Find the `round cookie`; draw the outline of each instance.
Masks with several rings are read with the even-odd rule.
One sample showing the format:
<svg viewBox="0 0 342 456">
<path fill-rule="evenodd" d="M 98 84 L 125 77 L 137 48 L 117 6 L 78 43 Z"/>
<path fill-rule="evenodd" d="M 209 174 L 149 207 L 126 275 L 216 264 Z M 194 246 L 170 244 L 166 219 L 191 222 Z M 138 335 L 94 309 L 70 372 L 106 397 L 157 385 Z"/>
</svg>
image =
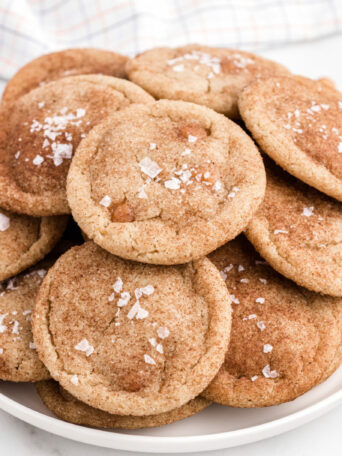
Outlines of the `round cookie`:
<svg viewBox="0 0 342 456">
<path fill-rule="evenodd" d="M 326 84 L 304 78 L 292 77 L 274 77 L 253 82 L 239 96 L 239 107 L 240 113 L 247 127 L 264 152 L 277 162 L 286 171 L 313 187 L 342 202 L 342 94 Z"/>
<path fill-rule="evenodd" d="M 265 258 L 273 268 L 298 284 L 311 290 L 334 296 L 342 296 L 342 209 L 341 204 L 299 181 L 275 166 L 270 164 L 267 168 L 267 187 L 264 201 L 248 226 L 246 232 L 247 236 L 261 256 Z"/>
<path fill-rule="evenodd" d="M 92 407 L 76 399 L 56 382 L 51 380 L 39 382 L 35 385 L 39 395 L 46 407 L 58 417 L 69 422 L 80 425 L 102 428 L 136 429 L 160 426 L 172 423 L 189 417 L 201 411 L 212 403 L 200 396 L 190 401 L 184 405 L 176 409 L 156 415 L 142 416 L 130 416 L 114 415 Z"/>
<path fill-rule="evenodd" d="M 48 371 L 38 357 L 33 340 L 31 325 L 31 315 L 34 308 L 35 299 L 46 271 L 43 267 L 44 262 L 29 271 L 8 280 L 0 283 L 0 380 L 19 382 L 30 382 L 48 379 L 50 376 Z"/>
<path fill-rule="evenodd" d="M 188 101 L 207 106 L 232 118 L 239 118 L 237 106 L 237 97 L 241 90 L 252 81 L 258 78 L 289 74 L 288 70 L 281 65 L 253 54 L 237 50 L 215 48 L 193 44 L 174 49 L 168 48 L 156 48 L 145 52 L 128 61 L 126 68 L 129 79 L 138 84 L 158 99 L 164 98 Z"/>
<path fill-rule="evenodd" d="M 253 142 L 242 129 L 225 117 L 205 107 L 180 101 L 161 100 L 150 104 L 133 106 L 110 117 L 93 129 L 78 148 L 68 174 L 67 195 L 74 218 L 87 236 L 109 252 L 128 259 L 155 264 L 175 264 L 184 263 L 201 257 L 233 238 L 245 228 L 262 200 L 265 187 L 265 173 L 261 157 Z"/>
<path fill-rule="evenodd" d="M 314 293 L 300 287 L 278 274 L 260 258 L 249 243 L 241 236 L 211 254 L 210 258 L 220 270 L 230 291 L 233 304 L 231 339 L 225 361 L 217 375 L 203 394 L 207 398 L 219 403 L 235 407 L 260 407 L 274 405 L 293 400 L 326 379 L 342 363 L 342 300 Z"/>
<path fill-rule="evenodd" d="M 228 345 L 230 329 L 230 301 L 228 291 L 216 268 L 205 258 L 189 264 L 175 267 L 157 267 L 126 261 L 112 255 L 90 241 L 70 250 L 61 257 L 49 271 L 40 289 L 33 318 L 34 339 L 39 355 L 55 380 L 75 397 L 91 406 L 113 414 L 138 416 L 159 414 L 179 407 L 193 399 L 209 384 L 221 365 Z"/>
<path fill-rule="evenodd" d="M 63 216 L 35 218 L 24 215 L 12 213 L 0 208 L 0 281 L 15 275 L 35 264 L 49 253 L 61 237 L 67 225 L 68 217 Z"/>
<path fill-rule="evenodd" d="M 65 189 L 66 177 L 73 153 L 80 141 L 94 125 L 116 111 L 126 107 L 132 103 L 147 103 L 154 99 L 133 83 L 121 79 L 98 75 L 64 78 L 33 90 L 19 99 L 15 104 L 1 110 L 0 121 L 0 205 L 9 210 L 34 216 L 55 215 L 69 213 Z"/>
<path fill-rule="evenodd" d="M 74 76 L 84 74 L 100 74 L 122 78 L 126 78 L 125 66 L 129 59 L 125 56 L 111 51 L 98 49 L 70 49 L 47 54 L 41 56 L 31 61 L 20 69 L 9 81 L 4 91 L 1 102 L 2 107 L 11 104 L 19 98 L 33 89 L 52 81 L 70 76 Z"/>
</svg>

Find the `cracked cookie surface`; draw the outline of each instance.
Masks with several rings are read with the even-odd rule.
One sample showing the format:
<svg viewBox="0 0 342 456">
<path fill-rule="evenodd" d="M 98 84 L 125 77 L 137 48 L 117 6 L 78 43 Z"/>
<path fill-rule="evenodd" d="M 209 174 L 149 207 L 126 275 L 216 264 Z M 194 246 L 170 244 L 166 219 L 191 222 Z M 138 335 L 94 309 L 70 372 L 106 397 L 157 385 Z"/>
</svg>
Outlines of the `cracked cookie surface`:
<svg viewBox="0 0 342 456">
<path fill-rule="evenodd" d="M 152 97 L 131 82 L 107 76 L 92 75 L 88 76 L 75 76 L 59 80 L 33 90 L 19 99 L 15 104 L 1 109 L 0 118 L 0 205 L 9 210 L 34 216 L 42 216 L 64 214 L 70 212 L 67 202 L 65 188 L 67 172 L 75 149 L 92 127 L 109 115 L 135 102 L 144 103 L 152 101 Z"/>
<path fill-rule="evenodd" d="M 264 201 L 247 227 L 246 234 L 256 249 L 270 264 L 273 268 L 298 284 L 314 291 L 335 296 L 342 296 L 342 208 L 340 203 L 332 199 L 299 181 L 270 163 L 267 167 L 267 187 Z"/>
<path fill-rule="evenodd" d="M 236 407 L 254 407 L 271 406 L 292 400 L 328 378 L 342 363 L 342 300 L 314 293 L 298 286 L 277 273 L 265 262 L 259 256 L 245 238 L 241 236 L 211 254 L 210 258 L 220 271 L 225 280 L 231 295 L 233 311 L 230 344 L 223 364 L 218 374 L 202 395 L 218 403 Z"/>
<path fill-rule="evenodd" d="M 76 399 L 56 382 L 52 380 L 35 383 L 36 388 L 40 397 L 47 408 L 60 418 L 71 423 L 87 426 L 112 429 L 114 428 L 125 429 L 135 429 L 155 427 L 172 423 L 189 417 L 201 411 L 212 403 L 208 400 L 199 396 L 180 407 L 176 409 L 156 415 L 142 416 L 132 416 L 114 415 L 92 407 Z"/>
<path fill-rule="evenodd" d="M 265 173 L 261 157 L 256 147 L 242 129 L 225 117 L 205 107 L 186 102 L 163 100 L 145 105 L 135 105 L 112 116 L 94 128 L 78 148 L 68 174 L 67 189 L 68 199 L 74 218 L 87 236 L 108 251 L 125 258 L 147 263 L 162 264 L 179 264 L 199 258 L 233 238 L 245 228 L 262 200 L 265 187 Z"/>
<path fill-rule="evenodd" d="M 51 251 L 62 235 L 67 225 L 68 217 L 62 216 L 35 218 L 10 212 L 0 208 L 0 281 L 15 275 L 35 264 Z"/>
<path fill-rule="evenodd" d="M 230 329 L 230 301 L 228 291 L 217 270 L 207 258 L 183 266 L 159 267 L 126 261 L 107 253 L 91 241 L 79 247 L 75 247 L 62 256 L 49 271 L 40 289 L 33 318 L 33 334 L 39 355 L 55 380 L 72 395 L 91 406 L 114 414 L 139 416 L 160 414 L 179 407 L 193 399 L 209 384 L 221 365 L 228 345 Z"/>
<path fill-rule="evenodd" d="M 256 78 L 290 74 L 288 70 L 281 65 L 253 54 L 237 50 L 223 49 L 197 45 L 194 44 L 178 48 L 155 48 L 138 55 L 127 63 L 126 68 L 129 78 L 157 98 L 175 99 L 198 103 L 209 107 L 232 118 L 239 118 L 237 106 L 237 97 L 241 90 Z"/>
<path fill-rule="evenodd" d="M 9 81 L 4 91 L 1 102 L 2 107 L 11 104 L 25 94 L 37 87 L 44 85 L 49 82 L 66 77 L 84 74 L 99 74 L 121 78 L 126 78 L 125 65 L 129 59 L 127 57 L 114 52 L 98 49 L 70 49 L 52 53 L 41 56 L 33 60 L 20 69 Z"/>
<path fill-rule="evenodd" d="M 332 197 L 342 201 L 342 94 L 326 84 L 300 77 L 275 77 L 254 82 L 241 93 L 238 102 L 241 115 L 246 125 L 261 148 L 267 154 L 288 172 L 309 185 Z"/>
</svg>

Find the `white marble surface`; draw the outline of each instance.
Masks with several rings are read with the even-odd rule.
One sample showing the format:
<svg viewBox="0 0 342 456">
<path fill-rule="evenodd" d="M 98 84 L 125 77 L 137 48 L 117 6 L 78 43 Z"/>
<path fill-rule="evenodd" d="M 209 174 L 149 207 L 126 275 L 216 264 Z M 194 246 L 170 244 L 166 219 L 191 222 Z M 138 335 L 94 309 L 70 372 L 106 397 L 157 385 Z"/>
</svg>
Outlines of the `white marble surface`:
<svg viewBox="0 0 342 456">
<path fill-rule="evenodd" d="M 342 403 L 326 415 L 308 424 L 288 433 L 267 440 L 237 448 L 200 454 L 216 456 L 253 456 L 257 455 L 270 456 L 283 456 L 287 455 L 306 456 L 316 456 L 324 454 L 330 456 L 341 455 L 342 435 L 341 431 L 342 413 Z M 0 456 L 16 455 L 25 456 L 84 456 L 131 455 L 135 454 L 89 446 L 61 438 L 35 428 L 0 411 Z M 316 41 L 267 51 L 262 54 L 268 57 L 277 60 L 286 65 L 294 72 L 313 77 L 327 76 L 335 80 L 339 88 L 342 88 L 342 65 L 340 59 L 342 44 L 342 35 Z"/>
</svg>

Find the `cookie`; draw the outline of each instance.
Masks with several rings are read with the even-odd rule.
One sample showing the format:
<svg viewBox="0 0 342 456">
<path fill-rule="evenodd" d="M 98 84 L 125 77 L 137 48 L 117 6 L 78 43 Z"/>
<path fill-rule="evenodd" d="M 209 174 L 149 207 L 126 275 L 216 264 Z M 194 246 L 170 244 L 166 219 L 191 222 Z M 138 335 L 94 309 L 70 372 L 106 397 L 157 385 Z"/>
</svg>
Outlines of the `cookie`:
<svg viewBox="0 0 342 456">
<path fill-rule="evenodd" d="M 314 293 L 298 286 L 277 273 L 261 259 L 248 242 L 241 236 L 210 255 L 210 259 L 220 270 L 230 291 L 233 304 L 231 339 L 225 361 L 216 377 L 203 394 L 207 398 L 219 403 L 235 407 L 261 407 L 274 405 L 293 400 L 327 378 L 342 363 L 342 300 Z"/>
<path fill-rule="evenodd" d="M 223 116 L 206 107 L 179 101 L 162 100 L 151 104 L 133 106 L 112 116 L 94 128 L 77 149 L 68 177 L 67 188 L 68 199 L 74 218 L 87 236 L 108 251 L 127 259 L 156 264 L 178 264 L 197 259 L 210 252 L 234 237 L 245 228 L 262 200 L 265 186 L 264 168 L 260 154 L 250 138 L 235 124 Z"/>
<path fill-rule="evenodd" d="M 288 70 L 281 65 L 253 54 L 237 50 L 216 48 L 191 44 L 183 47 L 173 49 L 169 48 L 157 48 L 144 52 L 127 62 L 126 68 L 129 79 L 138 84 L 158 99 L 173 99 L 194 102 L 211 108 L 232 118 L 238 118 L 237 97 L 241 90 L 252 81 L 258 78 L 289 74 Z"/>
<path fill-rule="evenodd" d="M 261 256 L 265 258 L 273 268 L 298 284 L 311 290 L 334 296 L 342 296 L 342 209 L 341 204 L 299 181 L 275 166 L 267 166 L 267 187 L 264 201 L 245 231 L 247 236 Z"/>
<path fill-rule="evenodd" d="M 0 208 L 0 281 L 15 275 L 35 264 L 50 252 L 62 235 L 67 225 L 68 217 L 64 216 L 48 217 L 36 218 L 12 213 Z"/>
<path fill-rule="evenodd" d="M 244 122 L 263 151 L 278 163 L 282 168 L 302 181 L 328 195 L 342 201 L 342 94 L 325 84 L 303 78 L 292 78 L 288 77 L 278 78 L 274 77 L 253 82 L 239 96 L 239 109 Z"/>
<path fill-rule="evenodd" d="M 152 97 L 129 81 L 102 75 L 79 76 L 62 79 L 33 90 L 19 99 L 14 105 L 0 111 L 0 206 L 12 211 L 34 216 L 45 216 L 69 213 L 65 189 L 66 177 L 73 153 L 79 143 L 92 127 L 111 113 L 126 107 L 133 102 L 142 103 L 151 101 Z"/>
<path fill-rule="evenodd" d="M 129 59 L 126 56 L 110 51 L 98 49 L 69 49 L 44 55 L 33 60 L 20 69 L 11 79 L 8 83 L 4 91 L 1 102 L 2 107 L 9 105 L 28 92 L 49 82 L 70 76 L 85 74 L 100 74 L 122 78 L 126 78 L 125 65 Z"/>
<path fill-rule="evenodd" d="M 228 291 L 216 268 L 205 258 L 189 264 L 175 267 L 157 267 L 123 260 L 108 253 L 91 241 L 70 250 L 61 257 L 49 271 L 40 289 L 33 318 L 34 339 L 40 358 L 48 368 L 53 378 L 72 395 L 91 406 L 113 414 L 139 416 L 160 414 L 180 407 L 196 397 L 210 383 L 221 365 L 228 345 L 230 329 L 230 301 Z"/>
<path fill-rule="evenodd" d="M 3 282 L 0 283 L 0 379 L 9 381 L 20 382 L 30 382 L 48 379 L 50 376 L 48 371 L 38 357 L 33 340 L 31 325 L 31 315 L 34 307 L 35 299 L 42 281 L 46 273 L 46 269 L 40 264 L 27 272 Z"/>
<path fill-rule="evenodd" d="M 200 396 L 190 401 L 184 405 L 176 409 L 156 415 L 142 416 L 130 416 L 114 415 L 94 408 L 76 399 L 58 384 L 56 381 L 45 381 L 37 382 L 35 386 L 39 395 L 46 407 L 58 417 L 69 422 L 80 425 L 102 428 L 137 429 L 154 427 L 169 424 L 189 417 L 201 411 L 212 403 Z"/>
</svg>

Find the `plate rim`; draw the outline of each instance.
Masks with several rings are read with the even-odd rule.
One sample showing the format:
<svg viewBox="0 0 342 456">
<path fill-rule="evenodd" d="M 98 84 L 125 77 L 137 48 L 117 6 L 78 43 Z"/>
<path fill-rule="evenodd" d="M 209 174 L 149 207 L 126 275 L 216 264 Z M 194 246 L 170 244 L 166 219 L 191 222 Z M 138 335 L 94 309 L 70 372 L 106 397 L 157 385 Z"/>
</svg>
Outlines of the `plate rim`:
<svg viewBox="0 0 342 456">
<path fill-rule="evenodd" d="M 303 425 L 327 412 L 342 402 L 342 388 L 313 404 L 283 417 L 264 423 L 236 430 L 195 436 L 151 436 L 124 434 L 72 424 L 58 418 L 47 416 L 2 394 L 0 385 L 0 409 L 23 421 L 52 434 L 79 442 L 107 448 L 145 453 L 149 452 L 154 453 L 160 452 L 169 453 L 176 453 L 181 452 L 186 453 L 207 451 L 228 448 L 263 440 L 288 431 L 299 425 Z"/>
</svg>

